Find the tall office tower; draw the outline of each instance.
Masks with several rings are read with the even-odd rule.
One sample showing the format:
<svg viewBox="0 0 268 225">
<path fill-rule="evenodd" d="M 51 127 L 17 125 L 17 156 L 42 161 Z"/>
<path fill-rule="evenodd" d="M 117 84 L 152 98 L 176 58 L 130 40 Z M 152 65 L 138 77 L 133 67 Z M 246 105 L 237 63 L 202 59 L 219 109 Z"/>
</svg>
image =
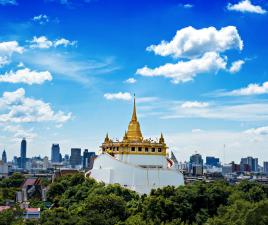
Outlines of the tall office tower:
<svg viewBox="0 0 268 225">
<path fill-rule="evenodd" d="M 258 172 L 258 158 L 254 158 L 249 156 L 246 158 L 241 158 L 240 167 L 241 167 L 241 171 L 247 171 Z M 246 168 L 250 167 L 249 168 L 249 169 Z"/>
<path fill-rule="evenodd" d="M 59 144 L 52 144 L 51 151 L 51 161 L 52 163 L 56 163 L 60 162 L 60 148 Z"/>
<path fill-rule="evenodd" d="M 71 148 L 70 165 L 71 163 L 72 168 L 76 168 L 74 167 L 79 166 L 81 165 L 81 148 Z"/>
<path fill-rule="evenodd" d="M 95 152 L 88 152 L 88 149 L 85 149 L 83 153 L 83 169 L 92 169 L 90 168 L 92 163 L 91 162 L 93 158 L 94 156 L 95 158 Z"/>
<path fill-rule="evenodd" d="M 20 157 L 21 161 L 20 159 L 20 168 L 25 169 L 26 167 L 26 155 L 27 147 L 27 143 L 25 138 L 23 138 L 21 142 Z"/>
<path fill-rule="evenodd" d="M 211 156 L 207 156 L 206 159 L 206 165 L 211 166 L 215 166 L 215 167 L 219 166 L 219 158 L 218 158 Z"/>
<path fill-rule="evenodd" d="M 263 172 L 266 174 L 268 174 L 268 161 L 264 161 L 263 164 Z"/>
<path fill-rule="evenodd" d="M 203 165 L 203 160 L 201 155 L 199 154 L 195 154 L 191 156 L 190 159 L 190 163 L 197 165 Z"/>
<path fill-rule="evenodd" d="M 2 161 L 5 163 L 7 163 L 7 157 L 5 149 L 2 154 Z"/>
</svg>

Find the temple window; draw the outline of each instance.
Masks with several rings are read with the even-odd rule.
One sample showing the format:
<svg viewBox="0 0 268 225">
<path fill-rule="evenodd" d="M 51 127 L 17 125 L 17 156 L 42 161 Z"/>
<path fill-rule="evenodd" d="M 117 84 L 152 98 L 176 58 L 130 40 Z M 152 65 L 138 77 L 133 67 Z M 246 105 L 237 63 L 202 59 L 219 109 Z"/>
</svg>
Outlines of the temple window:
<svg viewBox="0 0 268 225">
<path fill-rule="evenodd" d="M 158 148 L 158 152 L 161 152 L 163 150 L 160 148 Z"/>
<path fill-rule="evenodd" d="M 142 147 L 138 147 L 138 151 L 141 152 L 142 151 Z"/>
<path fill-rule="evenodd" d="M 131 151 L 135 151 L 135 147 L 133 147 L 132 146 Z"/>
<path fill-rule="evenodd" d="M 152 148 L 152 152 L 155 152 L 155 148 Z"/>
<path fill-rule="evenodd" d="M 148 152 L 148 147 L 146 147 L 145 150 L 145 152 Z"/>
</svg>

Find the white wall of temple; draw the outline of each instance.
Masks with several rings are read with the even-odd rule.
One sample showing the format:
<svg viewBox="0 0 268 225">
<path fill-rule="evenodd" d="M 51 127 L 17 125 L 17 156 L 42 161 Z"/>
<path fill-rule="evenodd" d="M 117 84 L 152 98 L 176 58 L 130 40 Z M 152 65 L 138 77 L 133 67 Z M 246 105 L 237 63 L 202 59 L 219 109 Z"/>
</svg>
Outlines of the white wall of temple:
<svg viewBox="0 0 268 225">
<path fill-rule="evenodd" d="M 146 193 L 150 193 L 151 189 L 157 188 L 170 185 L 178 186 L 184 184 L 184 180 L 183 175 L 179 172 L 175 170 L 169 169 L 153 169 L 143 168 L 126 163 L 118 160 L 111 156 L 107 154 L 101 154 L 95 159 L 93 169 L 89 172 L 90 176 L 98 181 L 102 181 L 107 184 L 111 184 L 118 183 L 122 186 L 129 188 L 136 191 L 141 194 Z"/>
<path fill-rule="evenodd" d="M 135 165 L 153 167 L 158 167 L 167 168 L 168 164 L 167 161 L 166 156 L 160 155 L 153 155 L 135 154 L 115 154 L 115 158 L 121 161 Z"/>
</svg>

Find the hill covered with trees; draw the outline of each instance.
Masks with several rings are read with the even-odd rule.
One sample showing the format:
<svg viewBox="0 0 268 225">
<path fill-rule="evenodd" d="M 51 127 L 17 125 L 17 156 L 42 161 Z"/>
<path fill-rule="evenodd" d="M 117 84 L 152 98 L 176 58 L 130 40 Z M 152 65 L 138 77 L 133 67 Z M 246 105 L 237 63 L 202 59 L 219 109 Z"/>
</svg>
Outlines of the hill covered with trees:
<svg viewBox="0 0 268 225">
<path fill-rule="evenodd" d="M 106 185 L 97 182 L 91 179 L 85 179 L 84 174 L 75 174 L 77 175 L 61 177 L 50 185 L 48 193 L 48 198 L 54 207 L 42 210 L 41 219 L 37 221 L 23 221 L 20 217 L 21 213 L 19 209 L 6 210 L 0 213 L 0 224 L 7 224 L 16 225 L 20 224 L 35 225 L 126 225 L 180 225 L 184 224 L 229 225 L 264 225 L 268 224 L 268 187 L 255 183 L 245 181 L 233 186 L 223 181 L 219 181 L 211 183 L 198 182 L 186 186 L 174 187 L 169 186 L 161 189 L 153 190 L 150 195 L 139 196 L 136 192 L 123 188 L 118 185 Z"/>
</svg>

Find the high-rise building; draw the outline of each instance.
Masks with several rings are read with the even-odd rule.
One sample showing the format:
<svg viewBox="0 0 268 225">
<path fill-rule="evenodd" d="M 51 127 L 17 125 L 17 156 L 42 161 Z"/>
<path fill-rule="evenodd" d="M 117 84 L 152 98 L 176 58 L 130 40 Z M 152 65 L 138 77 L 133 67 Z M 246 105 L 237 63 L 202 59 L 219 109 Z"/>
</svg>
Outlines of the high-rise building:
<svg viewBox="0 0 268 225">
<path fill-rule="evenodd" d="M 88 149 L 85 149 L 83 153 L 83 169 L 91 169 L 92 165 L 92 163 L 91 162 L 93 157 L 95 157 L 95 152 L 89 152 Z"/>
<path fill-rule="evenodd" d="M 215 167 L 219 166 L 219 158 L 218 158 L 211 156 L 207 156 L 206 159 L 206 165 L 211 166 L 215 166 Z"/>
<path fill-rule="evenodd" d="M 199 154 L 195 154 L 191 156 L 190 159 L 190 163 L 192 164 L 199 165 L 203 165 L 203 160 L 201 155 Z"/>
<path fill-rule="evenodd" d="M 27 143 L 25 138 L 23 138 L 21 142 L 20 155 L 20 168 L 25 169 L 26 167 L 26 155 L 27 147 Z"/>
<path fill-rule="evenodd" d="M 5 163 L 7 163 L 7 157 L 5 149 L 2 154 L 2 161 Z"/>
<path fill-rule="evenodd" d="M 56 163 L 60 162 L 60 148 L 59 144 L 52 144 L 51 151 L 51 161 L 52 163 Z"/>
<path fill-rule="evenodd" d="M 268 161 L 264 161 L 263 164 L 263 172 L 267 174 L 268 174 Z"/>
<path fill-rule="evenodd" d="M 72 168 L 74 168 L 81 165 L 81 148 L 71 148 L 70 165 L 71 163 Z"/>
<path fill-rule="evenodd" d="M 249 156 L 245 158 L 241 158 L 240 167 L 242 172 L 243 171 L 247 171 L 258 172 L 258 158 L 254 158 Z M 249 167 L 249 171 L 248 169 Z"/>
</svg>

